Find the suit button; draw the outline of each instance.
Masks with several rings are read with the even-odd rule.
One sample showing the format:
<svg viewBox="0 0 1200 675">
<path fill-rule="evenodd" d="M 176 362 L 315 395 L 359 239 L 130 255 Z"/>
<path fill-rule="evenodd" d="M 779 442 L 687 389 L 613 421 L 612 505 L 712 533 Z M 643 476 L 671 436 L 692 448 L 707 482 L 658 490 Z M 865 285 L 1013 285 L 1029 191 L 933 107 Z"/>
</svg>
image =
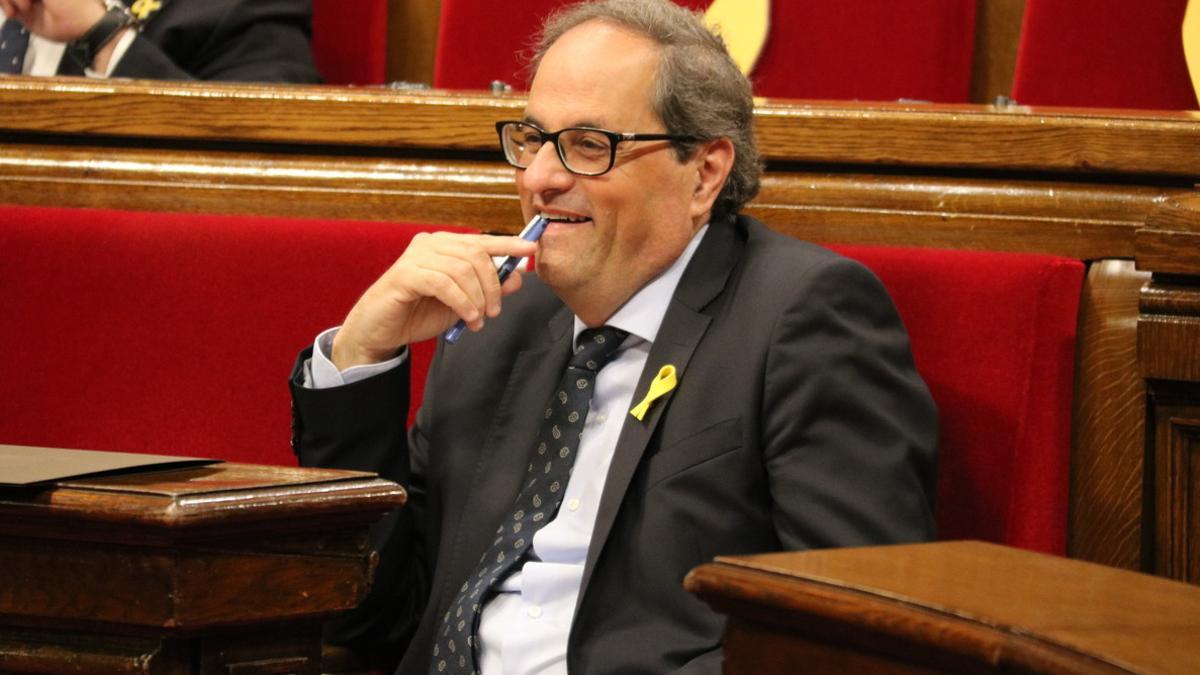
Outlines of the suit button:
<svg viewBox="0 0 1200 675">
<path fill-rule="evenodd" d="M 542 614 L 542 609 L 538 606 L 530 606 L 527 612 L 529 617 L 535 619 L 539 618 Z"/>
</svg>

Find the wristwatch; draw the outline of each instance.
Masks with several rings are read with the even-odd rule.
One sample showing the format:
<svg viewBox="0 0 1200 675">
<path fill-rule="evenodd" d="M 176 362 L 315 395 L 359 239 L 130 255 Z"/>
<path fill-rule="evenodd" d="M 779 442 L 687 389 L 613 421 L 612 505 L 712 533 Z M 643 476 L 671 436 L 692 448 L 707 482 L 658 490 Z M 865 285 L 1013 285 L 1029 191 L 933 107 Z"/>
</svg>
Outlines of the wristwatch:
<svg viewBox="0 0 1200 675">
<path fill-rule="evenodd" d="M 101 19 L 79 38 L 67 44 L 66 53 L 83 69 L 89 69 L 97 53 L 115 37 L 122 29 L 137 24 L 137 19 L 123 3 L 118 2 L 109 4 L 105 13 Z"/>
</svg>

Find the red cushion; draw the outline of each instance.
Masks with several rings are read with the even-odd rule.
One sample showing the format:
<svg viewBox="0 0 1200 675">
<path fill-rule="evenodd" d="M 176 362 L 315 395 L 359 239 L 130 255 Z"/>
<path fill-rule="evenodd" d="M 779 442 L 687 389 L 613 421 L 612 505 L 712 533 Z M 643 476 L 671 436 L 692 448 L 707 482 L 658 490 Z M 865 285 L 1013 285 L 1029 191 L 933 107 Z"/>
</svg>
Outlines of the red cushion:
<svg viewBox="0 0 1200 675">
<path fill-rule="evenodd" d="M 1065 554 L 1076 320 L 1084 270 L 1079 260 L 1037 255 L 849 246 L 835 246 L 837 250 L 864 263 L 879 276 L 892 296 L 909 332 L 916 361 L 942 415 L 936 512 L 940 539 L 982 539 L 1050 553 Z"/>
<path fill-rule="evenodd" d="M 0 443 L 197 455 L 260 463 L 292 463 L 286 378 L 294 355 L 322 329 L 339 323 L 356 298 L 402 251 L 416 232 L 441 228 L 405 224 L 0 206 L 0 287 L 5 297 L 0 325 L 0 351 L 9 365 L 0 381 Z M 911 335 L 916 361 L 940 408 L 942 433 L 937 515 L 942 538 L 980 538 L 1058 554 L 1065 550 L 1066 515 L 1075 321 L 1083 269 L 1079 261 L 1032 255 L 840 246 L 835 248 L 869 265 L 887 286 Z M 432 344 L 415 347 L 413 389 L 418 402 Z"/>
<path fill-rule="evenodd" d="M 948 102 L 968 101 L 975 28 L 975 0 L 912 0 L 902 3 L 881 3 L 876 0 L 830 0 L 807 2 L 776 0 L 771 3 L 771 32 L 752 78 L 757 96 L 883 100 L 909 98 Z M 518 3 L 497 3 L 484 0 L 443 0 L 434 78 L 436 87 L 475 89 L 487 88 L 494 79 L 503 81 L 523 90 L 528 79 L 518 52 L 550 11 L 573 0 L 530 0 Z M 696 9 L 706 8 L 712 0 L 679 0 L 679 4 Z"/>
<path fill-rule="evenodd" d="M 872 0 L 835 0 L 815 1 L 772 0 L 769 38 L 751 76 L 757 96 L 821 99 L 872 100 L 918 99 L 940 102 L 968 102 L 975 35 L 975 0 L 911 0 L 889 3 Z"/>
<path fill-rule="evenodd" d="M 533 38 L 534 32 L 548 13 L 559 6 L 573 4 L 574 0 L 528 0 L 506 3 L 481 0 L 442 0 L 433 78 L 433 87 L 455 89 L 486 89 L 495 79 L 504 82 L 519 90 L 525 90 L 528 78 L 523 69 L 524 61 L 519 53 L 521 47 Z"/>
<path fill-rule="evenodd" d="M 313 0 L 313 51 L 315 64 L 327 83 L 343 85 L 348 84 L 363 85 L 382 84 L 386 82 L 387 41 L 388 25 L 387 0 Z"/>
<path fill-rule="evenodd" d="M 1197 108 L 1197 100 L 1190 81 L 1182 45 L 1181 28 L 1188 0 L 1157 0 L 1153 2 L 1131 2 L 1127 0 L 1027 0 L 1013 84 L 1013 98 L 1021 104 L 1178 110 Z"/>
<path fill-rule="evenodd" d="M 5 295 L 0 323 L 0 352 L 9 365 L 0 379 L 0 443 L 202 456 L 269 464 L 295 463 L 289 447 L 290 417 L 286 379 L 296 353 L 325 328 L 338 324 L 363 290 L 391 264 L 417 232 L 443 228 L 406 224 L 0 206 L 0 287 Z M 413 387 L 419 398 L 433 344 L 415 347 Z"/>
</svg>

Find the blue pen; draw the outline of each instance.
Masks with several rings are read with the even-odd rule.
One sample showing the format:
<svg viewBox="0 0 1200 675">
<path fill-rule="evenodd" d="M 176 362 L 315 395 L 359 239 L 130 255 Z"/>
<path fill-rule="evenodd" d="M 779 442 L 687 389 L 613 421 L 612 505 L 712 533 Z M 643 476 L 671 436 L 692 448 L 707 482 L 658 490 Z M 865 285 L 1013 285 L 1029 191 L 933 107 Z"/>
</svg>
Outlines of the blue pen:
<svg viewBox="0 0 1200 675">
<path fill-rule="evenodd" d="M 543 234 L 549 221 L 543 215 L 536 215 L 527 225 L 520 234 L 520 238 L 527 241 L 536 242 Z M 497 271 L 500 283 L 503 284 L 513 271 L 521 262 L 524 258 L 520 256 L 509 256 L 504 258 L 494 257 L 493 261 L 497 264 Z M 460 319 L 444 334 L 446 342 L 452 344 L 456 343 L 466 328 L 466 322 Z"/>
</svg>

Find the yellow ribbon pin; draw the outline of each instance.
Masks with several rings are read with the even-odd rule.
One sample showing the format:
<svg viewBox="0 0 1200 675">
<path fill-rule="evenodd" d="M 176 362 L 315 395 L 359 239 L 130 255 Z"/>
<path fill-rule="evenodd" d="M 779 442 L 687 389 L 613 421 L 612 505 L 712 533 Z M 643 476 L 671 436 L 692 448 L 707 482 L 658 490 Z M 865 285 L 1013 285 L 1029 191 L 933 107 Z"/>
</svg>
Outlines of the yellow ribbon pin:
<svg viewBox="0 0 1200 675">
<path fill-rule="evenodd" d="M 130 8 L 131 13 L 135 15 L 140 20 L 144 21 L 152 14 L 162 8 L 162 2 L 158 0 L 137 0 Z"/>
<path fill-rule="evenodd" d="M 677 383 L 676 372 L 673 365 L 668 364 L 662 367 L 650 384 L 649 389 L 644 399 L 629 412 L 629 413 L 641 422 L 654 401 L 660 398 L 675 388 Z"/>
</svg>

